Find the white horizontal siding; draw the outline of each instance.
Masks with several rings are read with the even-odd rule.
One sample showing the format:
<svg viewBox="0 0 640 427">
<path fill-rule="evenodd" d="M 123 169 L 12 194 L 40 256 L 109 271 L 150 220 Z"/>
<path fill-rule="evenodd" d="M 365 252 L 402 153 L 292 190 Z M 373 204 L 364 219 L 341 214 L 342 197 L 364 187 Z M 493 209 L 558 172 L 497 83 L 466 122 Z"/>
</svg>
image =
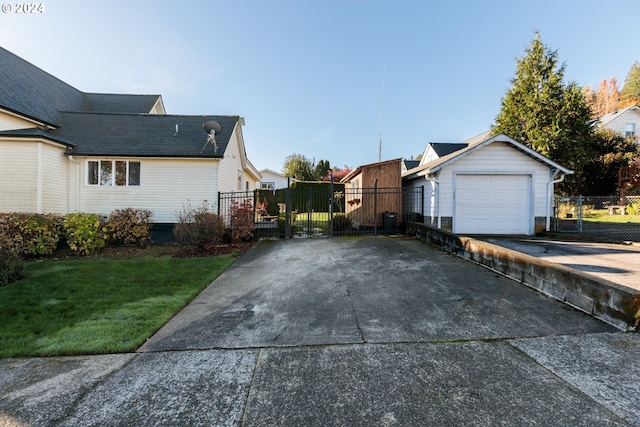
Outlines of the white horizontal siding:
<svg viewBox="0 0 640 427">
<path fill-rule="evenodd" d="M 548 167 L 534 159 L 514 149 L 509 144 L 495 142 L 469 154 L 465 157 L 456 161 L 442 170 L 438 179 L 439 183 L 440 201 L 439 212 L 440 216 L 453 216 L 454 178 L 455 173 L 475 173 L 502 174 L 506 173 L 531 174 L 533 181 L 532 187 L 534 206 L 534 216 L 546 216 L 548 212 L 547 207 L 547 184 L 550 178 L 550 172 Z"/>
<path fill-rule="evenodd" d="M 619 117 L 609 122 L 606 127 L 620 133 L 624 136 L 626 129 L 625 127 L 627 123 L 634 123 L 636 130 L 636 137 L 640 132 L 640 113 L 635 110 L 630 110 L 625 113 Z"/>
<path fill-rule="evenodd" d="M 38 206 L 37 200 L 38 186 L 38 142 L 0 141 L 0 212 L 37 212 Z"/>
<path fill-rule="evenodd" d="M 242 162 L 239 150 L 238 133 L 237 135 L 236 129 L 234 129 L 224 154 L 224 157 L 220 163 L 219 178 L 219 192 L 226 192 L 245 191 L 245 182 L 250 178 L 243 172 Z M 243 174 L 240 181 L 240 187 L 238 184 L 238 170 Z"/>
<path fill-rule="evenodd" d="M 36 127 L 35 124 L 27 120 L 19 118 L 14 115 L 10 114 L 0 111 L 0 131 L 5 130 L 10 130 L 30 128 Z"/>
<path fill-rule="evenodd" d="M 121 159 L 123 160 L 140 161 L 140 186 L 115 186 L 111 187 L 91 186 L 86 186 L 86 159 L 75 158 L 81 162 L 80 211 L 109 215 L 112 210 L 130 207 L 152 210 L 154 222 L 171 223 L 176 222 L 176 214 L 185 206 L 189 204 L 194 207 L 201 205 L 205 199 L 212 206 L 217 205 L 217 190 L 218 160 L 166 159 Z"/>
<path fill-rule="evenodd" d="M 41 181 L 42 189 L 42 211 L 48 213 L 55 213 L 62 214 L 66 213 L 69 205 L 69 188 L 68 184 L 69 172 L 68 158 L 64 154 L 64 149 L 44 144 L 42 146 L 42 159 L 41 163 L 42 167 Z"/>
</svg>

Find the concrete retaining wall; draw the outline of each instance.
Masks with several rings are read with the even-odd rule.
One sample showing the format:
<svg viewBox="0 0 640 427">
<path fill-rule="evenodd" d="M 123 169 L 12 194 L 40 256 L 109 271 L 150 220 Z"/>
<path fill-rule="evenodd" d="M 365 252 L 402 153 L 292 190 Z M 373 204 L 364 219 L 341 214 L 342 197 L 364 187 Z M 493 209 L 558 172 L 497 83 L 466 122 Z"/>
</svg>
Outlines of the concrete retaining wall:
<svg viewBox="0 0 640 427">
<path fill-rule="evenodd" d="M 449 232 L 418 223 L 407 223 L 407 235 L 427 241 L 461 257 L 472 261 L 574 307 L 625 331 L 638 331 L 640 322 L 640 292 L 574 269 L 492 244 L 467 237 L 458 236 Z"/>
</svg>

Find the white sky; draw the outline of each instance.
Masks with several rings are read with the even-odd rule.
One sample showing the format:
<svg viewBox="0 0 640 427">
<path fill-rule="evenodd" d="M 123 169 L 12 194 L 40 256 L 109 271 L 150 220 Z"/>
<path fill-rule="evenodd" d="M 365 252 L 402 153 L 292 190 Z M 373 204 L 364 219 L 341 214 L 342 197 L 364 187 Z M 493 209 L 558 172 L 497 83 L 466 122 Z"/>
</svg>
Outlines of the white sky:
<svg viewBox="0 0 640 427">
<path fill-rule="evenodd" d="M 240 115 L 247 121 L 243 131 L 248 157 L 258 169 L 269 168 L 280 172 L 285 157 L 296 152 L 311 158 L 329 160 L 332 165 L 353 167 L 377 161 L 381 111 L 382 115 L 382 160 L 418 156 L 429 142 L 461 142 L 490 128 L 515 71 L 515 62 L 539 30 L 543 43 L 558 51 L 561 61 L 566 63 L 565 79 L 596 88 L 601 80 L 616 76 L 621 87 L 632 64 L 640 59 L 640 0 L 422 0 L 252 0 L 175 1 L 101 0 L 88 1 L 44 0 L 44 13 L 15 14 L 17 3 L 10 3 L 13 12 L 0 14 L 0 45 L 84 92 L 161 94 L 168 114 Z"/>
</svg>

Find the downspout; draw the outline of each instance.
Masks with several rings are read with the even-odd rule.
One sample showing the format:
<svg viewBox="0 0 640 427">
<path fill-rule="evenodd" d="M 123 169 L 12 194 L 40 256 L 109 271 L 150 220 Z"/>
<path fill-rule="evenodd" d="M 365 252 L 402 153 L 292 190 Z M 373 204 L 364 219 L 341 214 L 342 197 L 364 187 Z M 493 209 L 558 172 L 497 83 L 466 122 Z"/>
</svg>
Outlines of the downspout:
<svg viewBox="0 0 640 427">
<path fill-rule="evenodd" d="M 437 178 L 438 174 L 437 172 L 434 177 L 430 177 L 429 175 L 425 175 L 425 179 L 431 183 L 434 190 L 434 204 L 433 209 L 434 215 L 437 219 L 437 228 L 440 229 L 441 227 L 441 218 L 439 214 L 439 182 Z"/>
<path fill-rule="evenodd" d="M 556 169 L 547 185 L 548 199 L 549 201 L 548 206 L 548 210 L 546 218 L 546 231 L 550 231 L 550 219 L 553 214 L 553 210 L 554 194 L 552 188 L 555 184 L 563 181 L 565 177 L 565 174 L 562 174 L 559 179 L 554 179 L 560 172 L 560 170 Z"/>
</svg>

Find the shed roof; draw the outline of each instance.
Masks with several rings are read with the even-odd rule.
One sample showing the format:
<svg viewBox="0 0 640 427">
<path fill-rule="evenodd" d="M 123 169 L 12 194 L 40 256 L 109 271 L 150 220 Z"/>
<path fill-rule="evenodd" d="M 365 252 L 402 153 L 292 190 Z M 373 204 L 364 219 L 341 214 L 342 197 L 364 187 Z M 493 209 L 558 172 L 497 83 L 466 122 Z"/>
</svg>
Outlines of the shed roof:
<svg viewBox="0 0 640 427">
<path fill-rule="evenodd" d="M 348 182 L 356 176 L 358 175 L 365 169 L 391 163 L 398 163 L 400 166 L 400 162 L 402 162 L 402 158 L 395 159 L 379 162 L 358 166 L 357 168 L 351 171 L 343 178 L 339 181 L 344 183 Z"/>
</svg>

